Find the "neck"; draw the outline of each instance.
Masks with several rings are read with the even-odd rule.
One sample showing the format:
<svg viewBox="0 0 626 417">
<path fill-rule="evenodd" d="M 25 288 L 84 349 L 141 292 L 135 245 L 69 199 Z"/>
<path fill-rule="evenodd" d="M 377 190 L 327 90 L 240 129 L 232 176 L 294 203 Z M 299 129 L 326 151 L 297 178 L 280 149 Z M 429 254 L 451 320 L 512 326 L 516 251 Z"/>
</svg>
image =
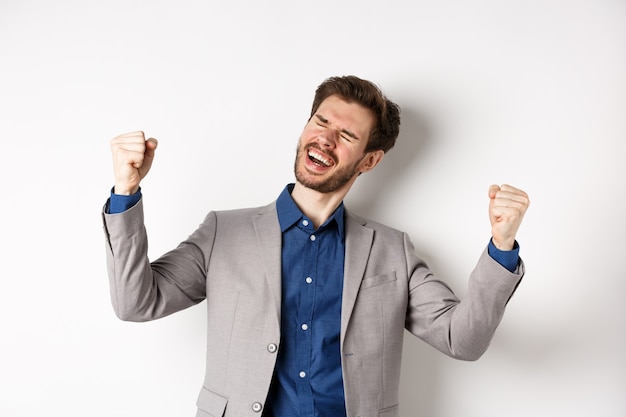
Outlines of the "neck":
<svg viewBox="0 0 626 417">
<path fill-rule="evenodd" d="M 303 213 L 313 222 L 316 229 L 326 222 L 328 219 L 340 205 L 352 184 L 347 184 L 341 189 L 331 193 L 321 193 L 306 187 L 296 181 L 291 197 Z"/>
</svg>

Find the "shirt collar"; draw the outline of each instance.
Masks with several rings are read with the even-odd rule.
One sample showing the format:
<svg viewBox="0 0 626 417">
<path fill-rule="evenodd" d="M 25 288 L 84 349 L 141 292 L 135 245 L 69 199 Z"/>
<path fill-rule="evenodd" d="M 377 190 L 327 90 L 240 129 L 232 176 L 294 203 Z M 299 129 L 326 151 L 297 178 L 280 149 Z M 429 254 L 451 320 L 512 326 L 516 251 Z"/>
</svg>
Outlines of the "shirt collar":
<svg viewBox="0 0 626 417">
<path fill-rule="evenodd" d="M 296 223 L 302 219 L 311 220 L 306 217 L 298 207 L 292 198 L 291 193 L 294 187 L 294 183 L 287 185 L 283 190 L 276 201 L 276 205 L 279 223 L 281 228 L 281 232 L 284 232 Z M 336 222 L 338 231 L 342 240 L 344 236 L 344 205 L 343 201 L 339 206 L 324 224 L 320 228 L 324 227 L 334 220 Z"/>
</svg>

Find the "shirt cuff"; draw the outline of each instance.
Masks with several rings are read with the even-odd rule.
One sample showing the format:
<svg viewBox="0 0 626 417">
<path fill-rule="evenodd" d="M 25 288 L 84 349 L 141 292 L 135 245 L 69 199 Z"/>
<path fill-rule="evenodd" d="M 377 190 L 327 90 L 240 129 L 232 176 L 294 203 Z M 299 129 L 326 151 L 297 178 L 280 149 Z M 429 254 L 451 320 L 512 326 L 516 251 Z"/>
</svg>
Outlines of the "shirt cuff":
<svg viewBox="0 0 626 417">
<path fill-rule="evenodd" d="M 491 239 L 490 239 L 488 247 L 488 253 L 491 257 L 493 259 L 505 268 L 511 272 L 515 271 L 518 265 L 519 261 L 519 246 L 516 240 L 514 246 L 514 248 L 509 251 L 503 251 L 498 249 L 493 243 Z"/>
<path fill-rule="evenodd" d="M 106 205 L 105 210 L 106 214 L 118 214 L 123 212 L 131 208 L 138 203 L 141 198 L 141 187 L 136 193 L 129 195 L 120 195 L 114 193 L 114 188 L 111 188 L 111 194 L 109 200 Z"/>
</svg>

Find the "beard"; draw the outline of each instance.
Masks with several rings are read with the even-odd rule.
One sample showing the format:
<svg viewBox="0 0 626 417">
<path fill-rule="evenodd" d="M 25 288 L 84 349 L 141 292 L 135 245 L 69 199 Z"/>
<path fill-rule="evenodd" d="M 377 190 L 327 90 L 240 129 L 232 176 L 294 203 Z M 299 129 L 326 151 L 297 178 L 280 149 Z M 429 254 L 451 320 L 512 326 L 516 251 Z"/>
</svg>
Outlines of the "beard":
<svg viewBox="0 0 626 417">
<path fill-rule="evenodd" d="M 320 179 L 316 175 L 307 173 L 303 159 L 308 157 L 308 148 L 314 148 L 320 151 L 322 150 L 317 146 L 311 145 L 305 148 L 300 145 L 298 147 L 294 165 L 294 172 L 297 181 L 305 187 L 321 193 L 331 193 L 341 188 L 354 178 L 353 177 L 359 173 L 358 166 L 365 156 L 365 155 L 353 164 L 339 169 L 330 176 L 326 178 Z M 334 154 L 325 152 L 331 157 L 333 161 L 338 161 Z"/>
</svg>

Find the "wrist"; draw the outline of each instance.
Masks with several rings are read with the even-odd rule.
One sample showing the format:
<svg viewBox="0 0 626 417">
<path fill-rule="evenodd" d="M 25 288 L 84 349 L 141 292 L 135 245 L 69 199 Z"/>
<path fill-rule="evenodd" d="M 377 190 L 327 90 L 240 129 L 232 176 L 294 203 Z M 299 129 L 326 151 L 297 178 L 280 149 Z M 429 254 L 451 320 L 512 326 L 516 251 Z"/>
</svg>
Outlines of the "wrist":
<svg viewBox="0 0 626 417">
<path fill-rule="evenodd" d="M 492 237 L 492 242 L 493 244 L 498 250 L 503 251 L 510 251 L 514 249 L 515 247 L 515 238 L 502 240 L 495 238 L 497 237 Z"/>
<path fill-rule="evenodd" d="M 113 189 L 113 193 L 119 195 L 123 195 L 128 196 L 136 194 L 139 190 L 139 186 L 120 185 L 116 184 Z"/>
</svg>

